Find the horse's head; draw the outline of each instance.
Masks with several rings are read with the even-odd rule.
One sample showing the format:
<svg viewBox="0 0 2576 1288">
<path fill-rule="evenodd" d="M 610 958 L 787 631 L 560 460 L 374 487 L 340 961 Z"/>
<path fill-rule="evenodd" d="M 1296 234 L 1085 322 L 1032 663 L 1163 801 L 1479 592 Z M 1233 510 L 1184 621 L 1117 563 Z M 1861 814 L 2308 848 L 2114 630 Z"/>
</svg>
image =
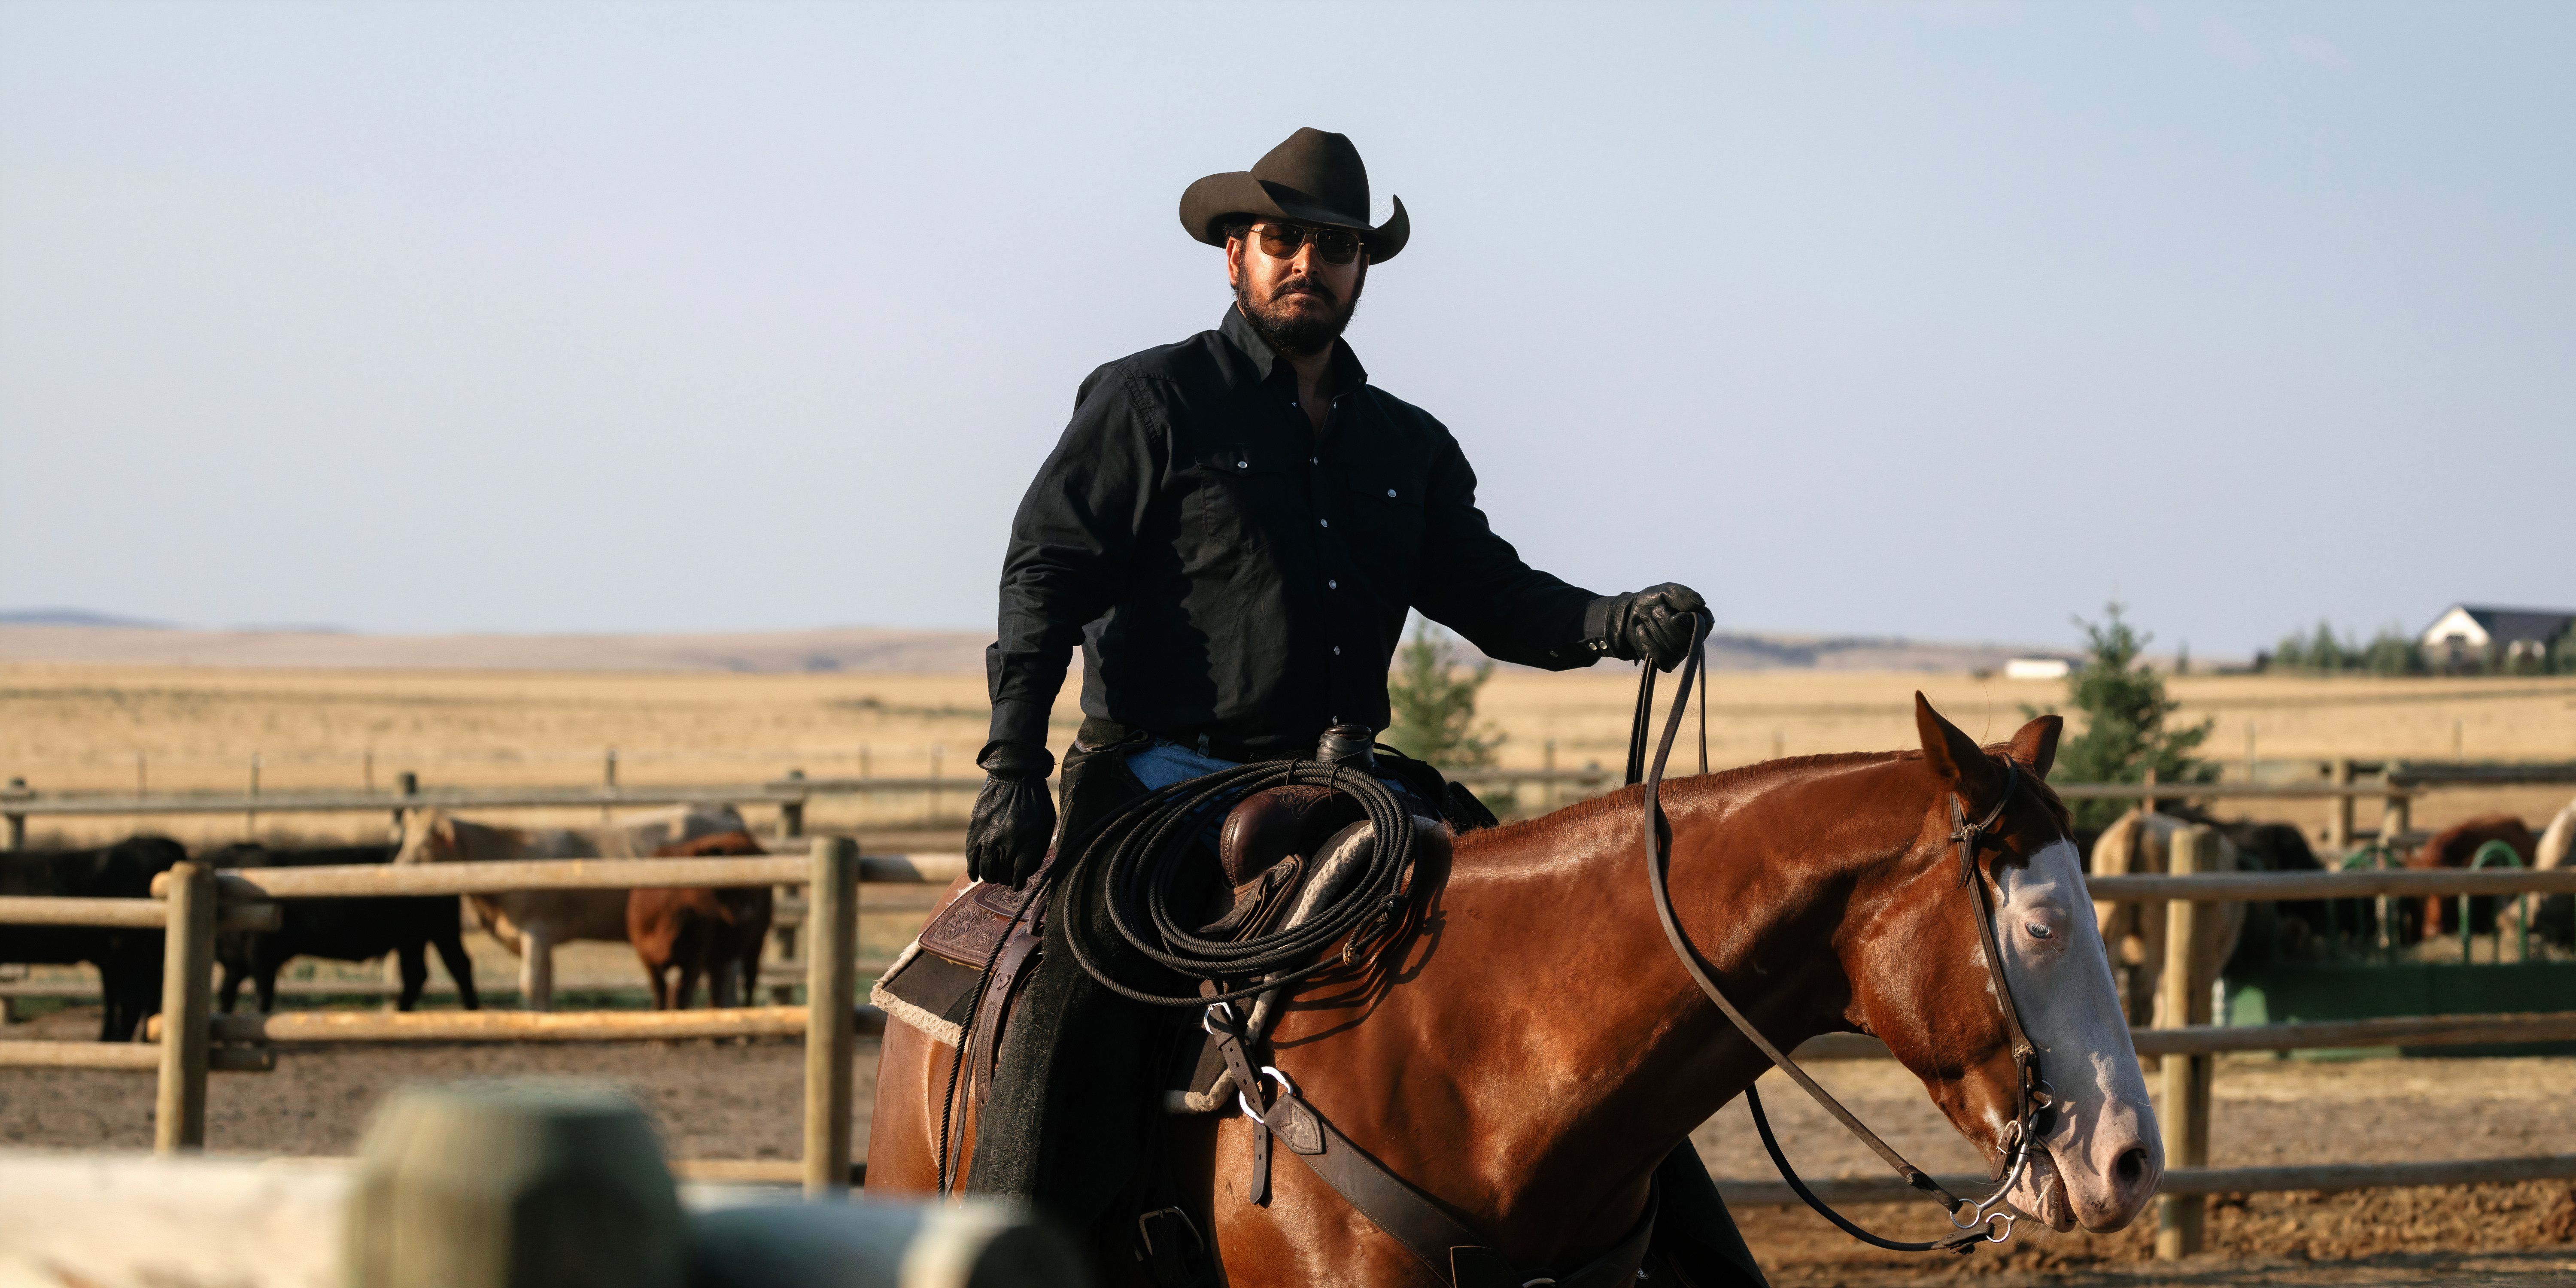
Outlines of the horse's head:
<svg viewBox="0 0 2576 1288">
<path fill-rule="evenodd" d="M 1854 1019 L 1884 1039 L 1962 1134 L 1985 1150 L 2000 1176 L 2012 1159 L 2020 1085 L 2003 1005 L 1996 992 L 1976 920 L 1981 906 L 1961 881 L 1952 800 L 1970 824 L 1996 814 L 1978 840 L 1976 875 L 1991 896 L 1993 940 L 2001 947 L 2003 975 L 2055 1106 L 2039 1114 L 2028 1164 L 2005 1198 L 2013 1208 L 2060 1231 L 2122 1229 L 2142 1210 L 2163 1176 L 2162 1148 L 2062 804 L 2044 784 L 2062 724 L 2053 714 L 2030 721 L 1999 754 L 1980 747 L 1916 695 L 1916 714 L 1931 799 L 1884 910 L 1867 925 L 1854 974 Z"/>
</svg>

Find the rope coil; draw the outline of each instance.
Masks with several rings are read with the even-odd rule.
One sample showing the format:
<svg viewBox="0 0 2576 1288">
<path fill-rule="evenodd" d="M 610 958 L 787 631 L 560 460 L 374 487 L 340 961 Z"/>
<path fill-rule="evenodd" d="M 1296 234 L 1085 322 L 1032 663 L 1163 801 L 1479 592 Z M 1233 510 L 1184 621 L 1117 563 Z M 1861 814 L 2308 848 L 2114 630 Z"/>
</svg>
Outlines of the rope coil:
<svg viewBox="0 0 2576 1288">
<path fill-rule="evenodd" d="M 1395 791 L 1367 772 L 1321 761 L 1266 761 L 1227 769 L 1153 790 L 1106 819 L 1063 876 L 1066 942 L 1084 971 L 1113 993 L 1144 1004 L 1176 1008 L 1203 1008 L 1214 1002 L 1242 1000 L 1310 977 L 1357 954 L 1325 951 L 1346 936 L 1374 938 L 1391 932 L 1410 896 L 1408 879 L 1418 843 L 1410 809 Z M 1358 800 L 1373 831 L 1359 869 L 1315 915 L 1295 925 L 1233 941 L 1202 938 L 1172 904 L 1172 890 L 1207 823 L 1254 792 L 1289 785 L 1325 786 Z M 1250 977 L 1253 982 L 1229 992 L 1165 996 L 1119 981 L 1102 963 L 1116 945 L 1088 942 L 1096 932 L 1079 912 L 1097 900 L 1126 946 L 1175 974 L 1212 981 Z"/>
</svg>

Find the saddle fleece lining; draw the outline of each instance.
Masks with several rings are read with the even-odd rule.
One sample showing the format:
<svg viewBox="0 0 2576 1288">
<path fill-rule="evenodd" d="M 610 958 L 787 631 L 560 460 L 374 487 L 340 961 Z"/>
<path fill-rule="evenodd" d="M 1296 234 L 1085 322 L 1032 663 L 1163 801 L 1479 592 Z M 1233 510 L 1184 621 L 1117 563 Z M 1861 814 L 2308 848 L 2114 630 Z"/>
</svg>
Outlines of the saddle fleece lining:
<svg viewBox="0 0 2576 1288">
<path fill-rule="evenodd" d="M 954 1047 L 960 1043 L 963 1035 L 961 1025 L 899 996 L 887 986 L 923 953 L 916 938 L 906 946 L 886 971 L 870 987 L 870 1002 L 883 1010 L 889 1018 L 903 1022 L 939 1042 Z"/>
</svg>

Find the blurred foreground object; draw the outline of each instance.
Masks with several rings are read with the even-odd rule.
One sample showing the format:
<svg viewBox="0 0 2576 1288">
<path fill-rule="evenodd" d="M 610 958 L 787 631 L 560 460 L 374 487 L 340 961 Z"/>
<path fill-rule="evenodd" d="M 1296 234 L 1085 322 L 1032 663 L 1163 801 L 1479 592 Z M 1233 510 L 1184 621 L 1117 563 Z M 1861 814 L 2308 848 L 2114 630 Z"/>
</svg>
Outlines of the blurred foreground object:
<svg viewBox="0 0 2576 1288">
<path fill-rule="evenodd" d="M 784 1187 L 674 1185 L 650 1125 L 636 1105 L 612 1091 L 567 1084 L 484 1082 L 398 1092 L 379 1113 L 356 1161 L 0 1151 L 0 1283 L 75 1283 L 103 1288 L 539 1288 L 931 1288 L 1087 1284 L 1087 1274 L 1072 1242 L 1019 1209 L 988 1202 L 941 1208 L 803 1199 Z"/>
</svg>

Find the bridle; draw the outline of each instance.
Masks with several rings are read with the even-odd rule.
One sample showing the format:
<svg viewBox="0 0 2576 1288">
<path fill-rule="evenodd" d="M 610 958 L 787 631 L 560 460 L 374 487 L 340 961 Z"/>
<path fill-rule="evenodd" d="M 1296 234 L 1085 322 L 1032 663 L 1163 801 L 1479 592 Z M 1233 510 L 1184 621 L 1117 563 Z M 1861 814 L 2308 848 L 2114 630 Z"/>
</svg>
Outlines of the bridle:
<svg viewBox="0 0 2576 1288">
<path fill-rule="evenodd" d="M 1664 933 L 1688 973 L 1733 1025 L 1814 1100 L 1925 1196 L 1941 1204 L 1957 1234 L 1921 1243 L 1890 1240 L 1864 1230 L 1821 1201 L 1796 1174 L 1778 1143 L 1754 1087 L 1746 1087 L 1745 1098 L 1764 1146 L 1785 1181 L 1802 1200 L 1842 1230 L 1871 1245 L 1895 1251 L 1970 1250 L 1979 1242 L 2003 1243 L 2012 1233 L 2014 1214 L 1997 1208 L 2025 1171 L 2037 1138 L 2057 1103 L 2053 1090 L 2042 1077 L 2039 1052 L 2027 1035 L 2007 979 L 1993 923 L 1995 909 L 1979 866 L 1978 852 L 2020 788 L 2020 773 L 2013 760 L 2003 758 L 2007 786 L 1993 807 L 1974 823 L 1966 821 L 1966 805 L 1954 791 L 1949 804 L 1961 885 L 1970 890 L 1982 951 L 2016 1065 L 2016 1113 L 2002 1140 L 2010 1161 L 2000 1182 L 1982 1201 L 1959 1198 L 1896 1152 L 1758 1030 L 1717 984 L 1713 970 L 1677 923 L 1668 889 L 1669 835 L 1657 792 L 1694 685 L 1705 665 L 1705 642 L 1714 618 L 1704 611 L 1693 615 L 1692 640 L 1665 727 L 1649 768 L 1644 757 L 1657 670 L 1644 664 L 1630 744 L 1627 783 L 1642 783 L 1648 882 Z M 1703 687 L 1700 708 L 1700 773 L 1708 773 L 1706 695 Z"/>
</svg>

